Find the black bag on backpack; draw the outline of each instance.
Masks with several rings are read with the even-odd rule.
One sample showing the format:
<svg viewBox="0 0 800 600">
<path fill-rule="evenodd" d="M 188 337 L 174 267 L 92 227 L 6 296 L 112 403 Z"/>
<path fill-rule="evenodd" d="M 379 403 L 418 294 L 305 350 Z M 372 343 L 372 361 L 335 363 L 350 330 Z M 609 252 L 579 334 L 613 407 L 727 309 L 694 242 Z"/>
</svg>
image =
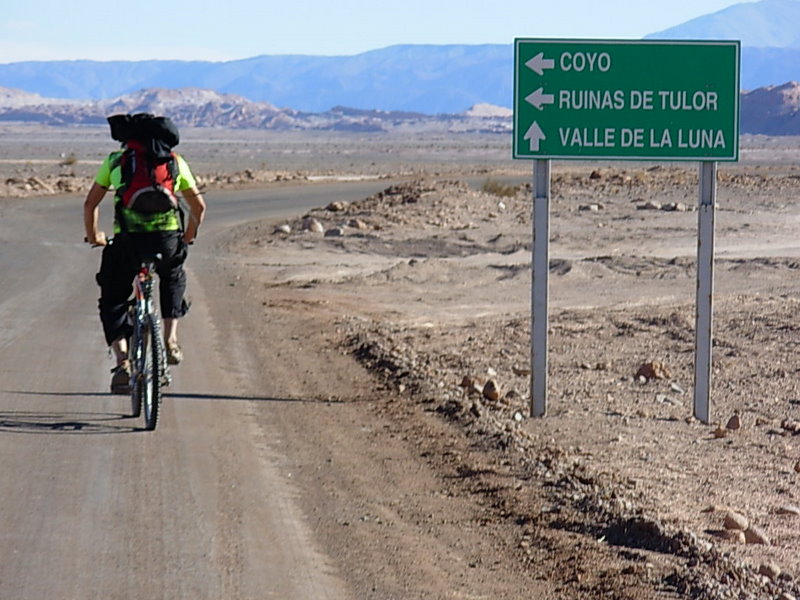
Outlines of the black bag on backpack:
<svg viewBox="0 0 800 600">
<path fill-rule="evenodd" d="M 131 140 L 136 140 L 142 143 L 151 153 L 154 157 L 166 159 L 170 156 L 172 148 L 178 145 L 180 140 L 178 128 L 169 117 L 155 116 L 149 113 L 138 113 L 133 115 L 127 114 L 114 115 L 107 118 L 111 131 L 112 139 L 126 144 Z"/>
<path fill-rule="evenodd" d="M 168 117 L 157 117 L 148 113 L 140 113 L 132 115 L 125 114 L 108 117 L 112 138 L 125 144 L 126 148 L 119 160 L 121 171 L 121 187 L 117 192 L 122 207 L 148 215 L 181 209 L 175 193 L 175 185 L 178 175 L 177 160 L 171 149 L 179 143 L 179 133 L 177 128 Z"/>
</svg>

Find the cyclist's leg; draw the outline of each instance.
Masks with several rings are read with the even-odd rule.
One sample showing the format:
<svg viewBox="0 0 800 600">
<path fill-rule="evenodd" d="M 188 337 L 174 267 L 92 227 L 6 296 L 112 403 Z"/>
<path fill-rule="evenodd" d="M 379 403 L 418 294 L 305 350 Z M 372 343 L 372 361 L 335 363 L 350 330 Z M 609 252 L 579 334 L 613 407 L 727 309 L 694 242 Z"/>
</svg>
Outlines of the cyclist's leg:
<svg viewBox="0 0 800 600">
<path fill-rule="evenodd" d="M 182 352 L 178 343 L 177 328 L 177 320 L 185 315 L 188 310 L 188 304 L 185 299 L 186 283 L 186 275 L 183 265 L 187 257 L 186 247 L 182 240 L 180 232 L 174 232 L 169 235 L 165 235 L 163 251 L 164 259 L 158 268 L 159 278 L 159 289 L 160 303 L 164 326 L 164 336 L 169 364 L 179 364 L 182 359 Z"/>
<path fill-rule="evenodd" d="M 95 278 L 100 288 L 100 297 L 98 303 L 99 312 L 105 338 L 108 345 L 112 347 L 119 365 L 127 356 L 127 338 L 130 334 L 130 326 L 127 319 L 128 300 L 132 292 L 132 280 L 136 270 L 132 263 L 126 244 L 122 239 L 117 238 L 114 243 L 104 248 L 102 254 L 100 270 Z"/>
</svg>

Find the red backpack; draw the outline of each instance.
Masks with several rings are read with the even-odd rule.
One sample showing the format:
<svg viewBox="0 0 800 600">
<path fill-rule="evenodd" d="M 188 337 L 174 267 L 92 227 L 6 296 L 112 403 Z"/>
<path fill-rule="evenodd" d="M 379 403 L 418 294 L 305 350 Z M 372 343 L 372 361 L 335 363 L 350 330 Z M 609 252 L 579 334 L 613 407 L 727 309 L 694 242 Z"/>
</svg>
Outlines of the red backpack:
<svg viewBox="0 0 800 600">
<path fill-rule="evenodd" d="M 174 153 L 170 153 L 169 157 L 165 159 L 156 158 L 145 146 L 135 140 L 129 140 L 126 148 L 119 160 L 121 171 L 121 186 L 117 193 L 123 207 L 148 215 L 179 209 L 179 203 L 175 193 L 175 187 L 178 174 L 177 162 Z"/>
</svg>

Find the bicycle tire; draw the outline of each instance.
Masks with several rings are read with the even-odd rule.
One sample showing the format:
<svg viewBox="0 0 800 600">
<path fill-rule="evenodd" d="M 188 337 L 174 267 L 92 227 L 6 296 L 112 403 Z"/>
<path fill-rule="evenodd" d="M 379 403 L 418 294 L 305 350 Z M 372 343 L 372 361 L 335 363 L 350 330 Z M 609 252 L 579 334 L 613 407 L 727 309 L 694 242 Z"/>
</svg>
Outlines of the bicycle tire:
<svg viewBox="0 0 800 600">
<path fill-rule="evenodd" d="M 155 315 L 150 314 L 145 317 L 144 353 L 145 367 L 141 381 L 143 388 L 143 393 L 142 397 L 145 421 L 145 429 L 149 431 L 155 430 L 158 421 L 161 398 L 161 377 L 164 366 L 163 361 L 163 352 L 159 319 Z"/>
<path fill-rule="evenodd" d="M 129 355 L 132 367 L 131 382 L 131 416 L 136 419 L 141 415 L 142 401 L 142 391 L 138 383 L 139 378 L 138 374 L 142 372 L 144 368 L 142 358 L 144 354 L 141 329 L 138 323 L 134 329 L 134 333 L 129 341 Z"/>
</svg>

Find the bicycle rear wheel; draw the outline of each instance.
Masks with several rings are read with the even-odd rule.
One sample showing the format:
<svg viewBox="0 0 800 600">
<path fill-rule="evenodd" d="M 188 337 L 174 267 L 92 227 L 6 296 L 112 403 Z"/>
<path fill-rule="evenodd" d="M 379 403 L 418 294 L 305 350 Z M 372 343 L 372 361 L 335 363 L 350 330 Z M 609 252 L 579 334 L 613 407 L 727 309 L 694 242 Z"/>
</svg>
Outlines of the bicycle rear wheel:
<svg viewBox="0 0 800 600">
<path fill-rule="evenodd" d="M 142 401 L 142 389 L 138 383 L 139 379 L 138 374 L 144 372 L 145 367 L 143 358 L 145 355 L 145 348 L 143 342 L 141 327 L 137 325 L 132 336 L 129 341 L 129 345 L 130 349 L 129 353 L 132 367 L 131 386 L 131 416 L 136 419 L 141 415 Z"/>
<path fill-rule="evenodd" d="M 136 348 L 138 361 L 137 366 L 137 374 L 133 393 L 137 395 L 140 406 L 144 408 L 145 429 L 151 431 L 157 427 L 161 397 L 161 378 L 164 367 L 163 353 L 159 320 L 153 315 L 147 315 L 142 325 L 139 343 Z"/>
</svg>

